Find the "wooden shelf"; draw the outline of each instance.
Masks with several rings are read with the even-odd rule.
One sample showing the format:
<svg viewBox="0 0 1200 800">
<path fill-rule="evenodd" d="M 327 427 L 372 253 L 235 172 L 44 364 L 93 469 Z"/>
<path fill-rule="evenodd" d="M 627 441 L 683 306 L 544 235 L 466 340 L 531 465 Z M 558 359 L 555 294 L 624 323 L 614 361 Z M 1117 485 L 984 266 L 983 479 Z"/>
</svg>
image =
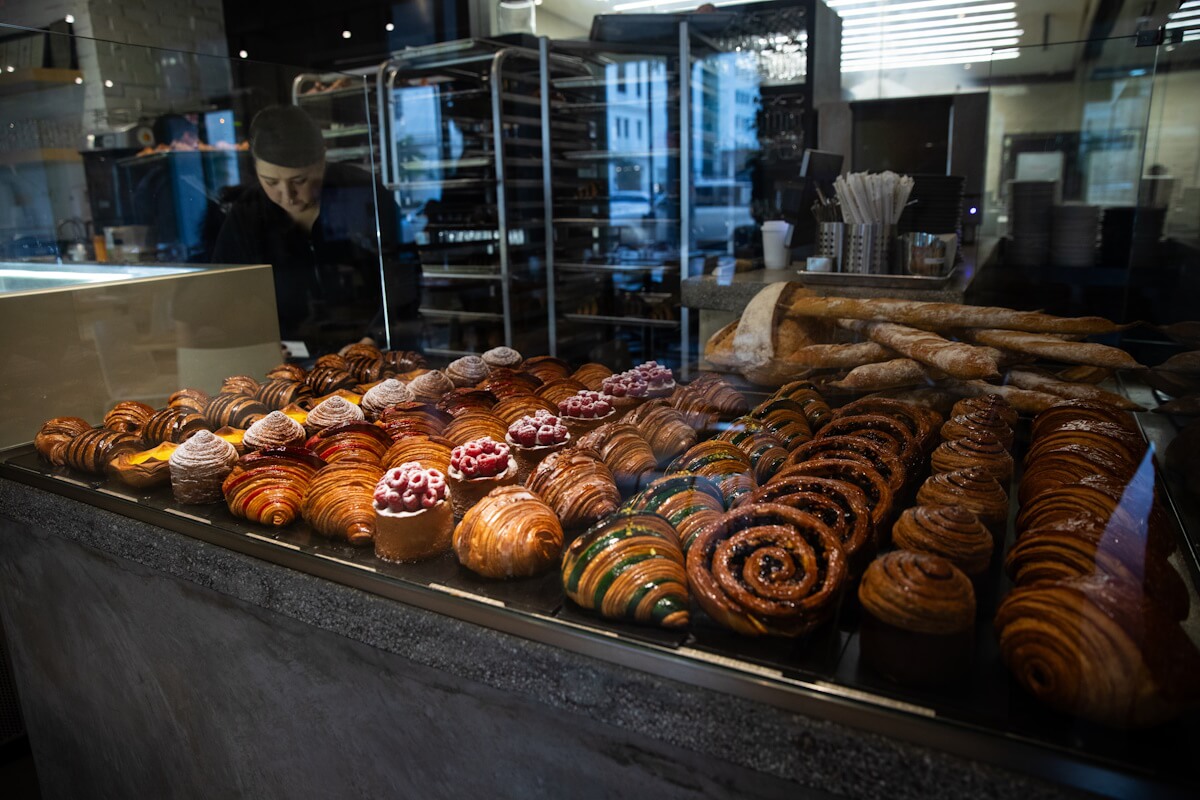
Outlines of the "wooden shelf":
<svg viewBox="0 0 1200 800">
<path fill-rule="evenodd" d="M 0 166 L 8 166 L 43 163 L 83 163 L 80 153 L 74 150 L 63 148 L 43 148 L 41 149 L 29 149 L 6 151 L 0 151 Z"/>
<path fill-rule="evenodd" d="M 82 73 L 78 70 L 54 68 L 22 68 L 10 73 L 0 68 L 0 96 L 12 95 L 45 90 L 66 86 L 76 86 L 76 80 L 82 78 Z"/>
</svg>

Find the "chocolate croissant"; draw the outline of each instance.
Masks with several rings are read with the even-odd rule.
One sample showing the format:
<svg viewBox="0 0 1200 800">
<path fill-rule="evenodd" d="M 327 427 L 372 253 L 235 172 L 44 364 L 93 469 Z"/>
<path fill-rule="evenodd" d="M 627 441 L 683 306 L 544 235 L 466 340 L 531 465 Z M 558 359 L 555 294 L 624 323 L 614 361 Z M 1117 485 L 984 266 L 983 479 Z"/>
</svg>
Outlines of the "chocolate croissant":
<svg viewBox="0 0 1200 800">
<path fill-rule="evenodd" d="M 193 388 L 186 388 L 174 392 L 168 399 L 168 407 L 181 408 L 195 413 L 204 414 L 211 398 L 206 392 Z"/>
<path fill-rule="evenodd" d="M 727 508 L 732 506 L 740 496 L 747 494 L 757 488 L 749 458 L 737 447 L 727 442 L 712 440 L 698 443 L 670 464 L 667 469 L 668 474 L 683 472 L 698 474 L 711 478 L 722 492 Z"/>
<path fill-rule="evenodd" d="M 812 432 L 817 432 L 823 428 L 832 414 L 832 410 L 821 395 L 809 381 L 794 381 L 783 385 L 772 395 L 772 399 L 788 399 L 797 402 L 801 408 Z"/>
<path fill-rule="evenodd" d="M 724 512 L 724 500 L 717 486 L 709 479 L 700 475 L 681 473 L 656 478 L 640 492 L 632 497 L 622 506 L 623 510 L 658 514 L 668 520 L 675 529 L 682 549 L 686 553 L 697 533 L 706 525 L 720 517 Z"/>
<path fill-rule="evenodd" d="M 1117 408 L 1110 404 L 1087 400 L 1064 400 L 1039 413 L 1035 418 L 1031 427 L 1031 438 L 1038 438 L 1053 431 L 1078 426 L 1098 426 L 1102 428 L 1122 431 L 1135 441 L 1142 439 L 1135 417 L 1131 412 Z"/>
<path fill-rule="evenodd" d="M 496 441 L 505 441 L 508 427 L 500 418 L 488 411 L 476 410 L 461 412 L 446 426 L 443 433 L 444 437 L 456 445 L 461 445 L 482 438 L 489 438 Z"/>
<path fill-rule="evenodd" d="M 238 517 L 257 523 L 274 527 L 282 527 L 290 524 L 299 516 L 305 493 L 313 477 L 326 463 L 305 449 L 283 447 L 269 449 L 242 456 L 222 484 L 222 494 L 231 513 Z"/>
<path fill-rule="evenodd" d="M 637 512 L 620 512 L 604 519 L 572 542 L 564 554 L 562 569 L 563 588 L 568 597 L 583 607 L 595 611 L 604 617 L 674 628 L 686 627 L 689 620 L 688 582 L 684 567 L 684 557 L 677 542 L 675 532 L 664 517 Z"/>
<path fill-rule="evenodd" d="M 310 437 L 305 444 L 306 448 L 328 463 L 343 461 L 361 461 L 373 464 L 381 464 L 383 457 L 394 443 L 383 429 L 373 424 L 364 422 L 351 422 L 325 428 Z"/>
<path fill-rule="evenodd" d="M 66 416 L 51 419 L 44 423 L 34 437 L 34 446 L 39 455 L 54 466 L 62 466 L 66 464 L 65 449 L 72 439 L 92 429 L 91 425 L 80 417 Z"/>
<path fill-rule="evenodd" d="M 679 385 L 671 396 L 666 401 L 681 414 L 687 426 L 698 432 L 702 438 L 719 429 L 720 415 L 700 390 L 687 385 Z"/>
<path fill-rule="evenodd" d="M 316 366 L 305 376 L 305 381 L 315 397 L 322 397 L 340 389 L 352 390 L 357 382 L 353 375 L 345 369 L 331 366 Z"/>
<path fill-rule="evenodd" d="M 1151 727 L 1168 721 L 1196 708 L 1200 686 L 1194 677 L 1200 673 L 1200 654 L 1179 626 L 1134 586 L 1103 576 L 1018 586 L 1003 600 L 994 619 L 1003 661 L 1020 685 L 1040 700 L 1065 713 L 1118 729 Z"/>
<path fill-rule="evenodd" d="M 374 383 L 383 379 L 384 363 L 381 354 L 376 350 L 375 354 L 363 352 L 353 354 L 347 353 L 345 357 L 346 361 L 346 371 L 350 373 L 359 384 L 365 384 Z"/>
<path fill-rule="evenodd" d="M 486 379 L 479 384 L 477 388 L 487 390 L 499 399 L 519 395 L 533 394 L 537 387 L 541 385 L 542 381 L 531 374 L 506 368 L 499 367 L 493 369 Z"/>
<path fill-rule="evenodd" d="M 79 471 L 95 474 L 103 474 L 109 462 L 121 452 L 134 452 L 142 449 L 142 439 L 135 434 L 112 430 L 102 427 L 87 430 L 73 437 L 62 446 L 61 457 L 66 466 Z"/>
<path fill-rule="evenodd" d="M 813 432 L 802 402 L 789 398 L 772 398 L 759 405 L 749 415 L 760 420 L 781 440 L 785 448 L 790 452 L 813 438 Z"/>
<path fill-rule="evenodd" d="M 314 363 L 314 368 L 322 368 L 344 370 L 348 367 L 348 363 L 345 357 L 338 353 L 329 353 L 318 357 Z"/>
<path fill-rule="evenodd" d="M 593 451 L 576 448 L 569 448 L 551 454 L 539 463 L 528 479 L 526 486 L 552 508 L 559 517 L 564 528 L 582 528 L 594 523 L 615 511 L 620 503 L 620 495 L 612 473 Z"/>
<path fill-rule="evenodd" d="M 761 484 L 769 480 L 787 460 L 788 454 L 781 439 L 776 436 L 764 422 L 749 416 L 744 416 L 732 421 L 727 429 L 718 436 L 718 440 L 729 442 L 740 449 L 748 458 L 753 468 L 756 481 Z"/>
<path fill-rule="evenodd" d="M 466 512 L 453 533 L 453 549 L 461 564 L 482 576 L 497 579 L 533 576 L 545 572 L 558 562 L 562 550 L 564 535 L 559 519 L 548 505 L 525 488 L 518 486 L 502 486 L 492 490 Z"/>
<path fill-rule="evenodd" d="M 315 531 L 326 537 L 345 540 L 353 545 L 365 545 L 373 542 L 375 521 L 374 490 L 385 471 L 380 466 L 356 461 L 345 461 L 325 466 L 314 475 L 309 483 L 301 508 L 302 516 Z"/>
<path fill-rule="evenodd" d="M 265 376 L 268 382 L 275 380 L 287 380 L 295 382 L 303 382 L 306 376 L 307 372 L 304 368 L 294 364 L 282 363 L 270 369 Z"/>
<path fill-rule="evenodd" d="M 223 381 L 220 388 L 219 393 L 226 394 L 239 394 L 252 397 L 258 392 L 260 385 L 253 377 L 245 375 L 227 376 Z"/>
<path fill-rule="evenodd" d="M 246 429 L 254 422 L 270 413 L 270 409 L 252 397 L 239 394 L 219 394 L 212 397 L 204 411 L 204 415 L 212 429 L 228 426 L 233 428 Z"/>
<path fill-rule="evenodd" d="M 139 401 L 120 401 L 104 415 L 103 427 L 120 432 L 139 434 L 146 423 L 155 411 L 151 406 Z"/>
<path fill-rule="evenodd" d="M 414 351 L 398 350 L 389 350 L 382 353 L 384 364 L 384 373 L 391 372 L 393 376 L 426 367 L 426 360 L 423 355 Z"/>
<path fill-rule="evenodd" d="M 146 422 L 141 431 L 141 435 L 148 448 L 163 442 L 180 443 L 198 431 L 206 428 L 208 423 L 202 415 L 180 407 L 168 407 L 155 412 Z"/>
<path fill-rule="evenodd" d="M 701 607 L 716 623 L 744 635 L 799 636 L 814 630 L 833 616 L 848 578 L 845 555 L 834 533 L 816 516 L 777 504 L 748 504 L 730 511 L 700 532 L 687 555 L 687 576 L 693 595 Z"/>
<path fill-rule="evenodd" d="M 632 493 L 638 486 L 643 476 L 653 471 L 657 464 L 652 448 L 634 425 L 611 421 L 602 425 L 578 439 L 576 445 L 596 452 L 612 473 L 619 489 L 625 494 Z"/>
<path fill-rule="evenodd" d="M 287 379 L 272 379 L 261 385 L 254 396 L 270 410 L 280 410 L 294 404 L 311 405 L 314 395 L 310 386 L 306 382 Z"/>
<path fill-rule="evenodd" d="M 454 444 L 448 440 L 437 436 L 409 435 L 396 440 L 382 456 L 381 464 L 385 470 L 390 470 L 409 462 L 418 462 L 426 469 L 435 469 L 444 474 L 448 472 Z"/>
<path fill-rule="evenodd" d="M 657 399 L 648 401 L 627 413 L 621 420 L 635 426 L 650 444 L 657 460 L 660 465 L 667 463 L 681 454 L 697 443 L 698 438 L 696 430 L 690 427 L 681 413 L 664 400 Z"/>
</svg>

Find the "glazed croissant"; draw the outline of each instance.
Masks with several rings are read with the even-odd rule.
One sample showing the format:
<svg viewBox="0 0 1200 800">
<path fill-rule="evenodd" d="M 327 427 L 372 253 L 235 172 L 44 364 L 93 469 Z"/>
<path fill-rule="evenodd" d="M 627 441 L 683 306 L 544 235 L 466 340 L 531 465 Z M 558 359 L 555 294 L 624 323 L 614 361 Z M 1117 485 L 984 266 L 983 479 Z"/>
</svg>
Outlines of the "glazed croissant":
<svg viewBox="0 0 1200 800">
<path fill-rule="evenodd" d="M 374 424 L 363 422 L 352 422 L 323 429 L 308 439 L 304 446 L 328 463 L 343 461 L 360 461 L 373 464 L 381 464 L 383 456 L 394 443 L 384 430 Z"/>
<path fill-rule="evenodd" d="M 1174 550 L 1175 542 L 1166 512 L 1154 496 L 1152 486 L 1141 486 L 1137 480 L 1124 485 L 1098 476 L 1092 476 L 1075 483 L 1062 485 L 1054 491 L 1039 495 L 1020 509 L 1016 521 L 1017 534 L 1038 527 L 1048 527 L 1077 518 L 1091 519 L 1099 527 L 1126 534 L 1141 537 L 1152 551 L 1165 556 Z"/>
<path fill-rule="evenodd" d="M 1120 457 L 1107 450 L 1079 444 L 1065 444 L 1050 450 L 1041 451 L 1036 459 L 1027 462 L 1019 486 L 1019 502 L 1024 505 L 1041 495 L 1054 490 L 1063 485 L 1075 483 L 1093 475 L 1101 475 L 1124 483 L 1132 478 L 1137 468 L 1136 464 Z"/>
<path fill-rule="evenodd" d="M 431 436 L 441 436 L 451 419 L 448 415 L 432 406 L 424 403 L 414 401 L 399 403 L 385 410 L 378 416 L 377 423 L 387 431 L 393 440 L 412 434 Z"/>
<path fill-rule="evenodd" d="M 605 618 L 623 619 L 670 628 L 685 628 L 689 620 L 688 588 L 683 556 L 674 531 L 666 519 L 658 515 L 635 512 L 620 512 L 603 520 L 571 543 L 564 555 L 562 566 L 563 588 L 568 597 L 583 607 L 597 612 Z"/>
<path fill-rule="evenodd" d="M 515 394 L 501 398 L 491 410 L 492 413 L 504 421 L 506 425 L 511 425 L 524 416 L 532 416 L 539 410 L 543 410 L 553 415 L 559 415 L 558 405 L 532 394 Z"/>
<path fill-rule="evenodd" d="M 752 467 L 756 483 L 765 483 L 776 473 L 787 460 L 788 454 L 781 439 L 775 435 L 764 422 L 746 415 L 732 421 L 727 429 L 718 436 L 718 440 L 729 442 L 740 449 L 747 457 Z"/>
<path fill-rule="evenodd" d="M 724 512 L 724 500 L 716 484 L 705 476 L 683 473 L 658 477 L 644 489 L 625 503 L 621 510 L 654 513 L 667 519 L 675 529 L 681 546 L 685 553 L 698 533 L 703 527 L 719 518 Z"/>
<path fill-rule="evenodd" d="M 446 393 L 435 404 L 437 409 L 454 418 L 469 412 L 489 412 L 499 400 L 495 395 L 486 390 L 471 388 L 456 388 Z"/>
<path fill-rule="evenodd" d="M 533 394 L 537 387 L 543 382 L 531 374 L 504 367 L 493 368 L 486 379 L 478 384 L 477 388 L 487 390 L 499 399 L 519 395 Z"/>
<path fill-rule="evenodd" d="M 141 431 L 141 435 L 147 447 L 152 447 L 163 442 L 180 443 L 196 432 L 207 427 L 207 422 L 202 415 L 180 407 L 168 407 L 155 412 L 146 422 Z"/>
<path fill-rule="evenodd" d="M 626 423 L 610 422 L 602 425 L 578 439 L 576 445 L 596 452 L 611 471 L 618 486 L 625 493 L 630 493 L 636 488 L 644 475 L 654 470 L 657 464 L 652 448 L 635 426 Z"/>
<path fill-rule="evenodd" d="M 526 486 L 552 508 L 559 517 L 564 528 L 583 528 L 614 512 L 620 504 L 620 495 L 611 472 L 593 451 L 577 448 L 570 448 L 552 453 L 539 463 L 528 479 Z"/>
<path fill-rule="evenodd" d="M 579 367 L 570 377 L 591 391 L 600 391 L 605 378 L 609 378 L 614 374 L 612 370 L 606 366 L 595 362 L 590 362 Z"/>
<path fill-rule="evenodd" d="M 453 548 L 460 562 L 469 569 L 488 578 L 530 577 L 546 571 L 558 561 L 564 540 L 563 528 L 553 510 L 528 490 L 519 486 L 502 486 L 494 489 L 468 510 L 454 531 Z"/>
<path fill-rule="evenodd" d="M 312 478 L 305 493 L 301 509 L 303 518 L 320 534 L 330 538 L 345 540 L 354 545 L 366 545 L 373 541 L 375 520 L 374 489 L 385 472 L 380 466 L 354 461 L 345 461 L 324 466 Z"/>
<path fill-rule="evenodd" d="M 468 410 L 459 413 L 445 428 L 443 434 L 445 438 L 457 445 L 483 438 L 488 438 L 498 441 L 504 441 L 509 427 L 500 418 L 486 410 Z"/>
<path fill-rule="evenodd" d="M 687 576 L 695 600 L 715 622 L 742 635 L 800 636 L 813 630 L 832 617 L 847 581 L 846 558 L 834 533 L 815 515 L 776 504 L 747 504 L 728 512 L 719 520 L 703 529 L 687 553 Z"/>
<path fill-rule="evenodd" d="M 569 376 L 570 369 L 566 362 L 559 358 L 551 356 L 537 356 L 525 359 L 522 365 L 523 371 L 537 378 L 540 382 L 544 383 Z"/>
<path fill-rule="evenodd" d="M 281 410 L 292 404 L 309 405 L 314 398 L 312 390 L 303 380 L 279 379 L 272 379 L 261 385 L 254 396 L 270 410 Z"/>
<path fill-rule="evenodd" d="M 680 412 L 668 404 L 665 400 L 658 399 L 648 401 L 627 413 L 622 420 L 637 427 L 642 436 L 649 442 L 659 464 L 665 464 L 696 444 L 698 438 L 696 430 L 690 427 Z"/>
<path fill-rule="evenodd" d="M 691 390 L 699 393 L 708 406 L 715 410 L 721 419 L 732 419 L 747 413 L 749 408 L 745 395 L 740 391 L 722 375 L 711 372 L 702 372 L 688 385 Z"/>
<path fill-rule="evenodd" d="M 257 523 L 274 527 L 282 527 L 290 524 L 299 516 L 305 493 L 313 477 L 326 463 L 307 450 L 287 447 L 270 449 L 242 456 L 222 484 L 222 491 L 229 509 L 235 516 Z"/>
<path fill-rule="evenodd" d="M 706 436 L 719 428 L 720 417 L 719 413 L 699 388 L 694 388 L 690 385 L 679 385 L 666 401 L 681 414 L 686 424 L 702 436 Z"/>
<path fill-rule="evenodd" d="M 202 390 L 191 388 L 187 388 L 174 392 L 168 399 L 168 407 L 181 408 L 195 413 L 204 414 L 210 400 L 210 396 Z"/>
<path fill-rule="evenodd" d="M 84 472 L 96 474 L 103 474 L 109 462 L 121 452 L 134 452 L 142 449 L 142 440 L 136 434 L 111 430 L 102 427 L 87 430 L 71 438 L 62 449 L 62 457 L 66 466 Z"/>
<path fill-rule="evenodd" d="M 258 419 L 269 414 L 271 409 L 252 397 L 240 394 L 219 394 L 211 398 L 204 411 L 204 415 L 213 430 L 227 426 L 242 429 L 246 429 Z"/>
<path fill-rule="evenodd" d="M 396 440 L 381 457 L 381 465 L 386 471 L 410 462 L 417 462 L 427 469 L 436 469 L 444 474 L 448 472 L 454 443 L 438 436 L 410 435 Z"/>
<path fill-rule="evenodd" d="M 576 380 L 569 378 L 559 378 L 543 384 L 534 391 L 535 395 L 557 406 L 562 401 L 582 391 L 589 391 L 588 387 Z"/>
<path fill-rule="evenodd" d="M 343 368 L 339 368 L 335 366 L 316 366 L 305 376 L 305 381 L 315 397 L 321 397 L 341 389 L 352 390 L 357 382 L 352 374 Z"/>
<path fill-rule="evenodd" d="M 799 401 L 788 398 L 771 398 L 755 407 L 750 416 L 763 422 L 771 432 L 779 438 L 788 451 L 793 451 L 802 444 L 813 438 L 813 433 L 803 405 Z"/>
<path fill-rule="evenodd" d="M 752 492 L 757 486 L 749 458 L 737 447 L 727 442 L 712 440 L 698 443 L 670 464 L 667 469 L 668 474 L 683 472 L 698 474 L 711 478 L 721 491 L 727 507 L 731 507 L 740 496 Z"/>
<path fill-rule="evenodd" d="M 239 394 L 253 397 L 258 391 L 261 385 L 253 377 L 245 375 L 238 375 L 225 378 L 222 383 L 219 392 L 223 394 Z"/>
<path fill-rule="evenodd" d="M 53 418 L 43 424 L 34 438 L 35 449 L 43 458 L 55 466 L 62 466 L 66 464 L 65 450 L 73 438 L 93 429 L 91 425 L 79 417 L 67 416 Z"/>
<path fill-rule="evenodd" d="M 265 377 L 268 381 L 279 380 L 285 380 L 303 382 L 307 373 L 306 369 L 294 364 L 282 363 L 268 370 Z"/>
<path fill-rule="evenodd" d="M 103 427 L 120 432 L 139 434 L 146 423 L 155 411 L 151 406 L 139 401 L 120 401 L 104 415 Z"/>
</svg>

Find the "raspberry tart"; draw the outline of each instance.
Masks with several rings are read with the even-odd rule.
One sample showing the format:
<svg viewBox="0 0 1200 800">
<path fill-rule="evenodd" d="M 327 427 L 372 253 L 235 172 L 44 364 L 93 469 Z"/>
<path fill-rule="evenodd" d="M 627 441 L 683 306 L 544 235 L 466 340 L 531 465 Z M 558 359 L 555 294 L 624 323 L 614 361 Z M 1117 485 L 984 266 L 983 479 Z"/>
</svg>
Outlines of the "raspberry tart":
<svg viewBox="0 0 1200 800">
<path fill-rule="evenodd" d="M 509 445 L 486 437 L 470 441 L 463 445 L 453 448 L 448 473 L 452 507 L 456 521 L 462 519 L 468 510 L 492 490 L 500 486 L 515 485 L 518 479 L 518 468 Z"/>
<path fill-rule="evenodd" d="M 398 467 L 388 470 L 378 482 L 374 490 L 375 524 L 374 546 L 376 555 L 383 560 L 397 563 L 421 561 L 438 556 L 450 549 L 453 530 L 453 517 L 449 491 L 444 474 L 436 469 L 424 469 L 419 462 L 406 462 Z"/>
<path fill-rule="evenodd" d="M 506 436 L 506 442 L 511 446 L 511 453 L 518 466 L 518 479 L 523 485 L 540 462 L 552 453 L 564 449 L 572 438 L 567 428 L 560 418 L 540 409 L 535 414 L 522 417 L 509 426 Z"/>
<path fill-rule="evenodd" d="M 604 423 L 615 419 L 617 412 L 613 397 L 598 392 L 588 391 L 581 391 L 558 403 L 560 417 L 573 437 L 578 438 L 597 428 Z"/>
</svg>

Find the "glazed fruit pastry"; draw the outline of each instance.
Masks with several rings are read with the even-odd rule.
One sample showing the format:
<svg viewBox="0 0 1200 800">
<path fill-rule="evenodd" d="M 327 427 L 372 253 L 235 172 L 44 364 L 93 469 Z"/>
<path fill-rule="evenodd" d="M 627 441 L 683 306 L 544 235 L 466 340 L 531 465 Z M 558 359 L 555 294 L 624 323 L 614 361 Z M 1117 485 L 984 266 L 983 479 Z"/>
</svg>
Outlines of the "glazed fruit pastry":
<svg viewBox="0 0 1200 800">
<path fill-rule="evenodd" d="M 489 438 L 481 438 L 454 448 L 451 454 L 448 475 L 455 519 L 462 519 L 466 512 L 482 498 L 497 487 L 516 484 L 518 480 L 518 468 L 508 445 Z"/>
<path fill-rule="evenodd" d="M 435 557 L 450 549 L 453 530 L 453 518 L 445 474 L 437 470 L 424 468 L 419 462 L 408 462 L 386 472 L 376 485 L 373 496 L 376 517 L 375 554 L 383 560 L 395 562 L 415 562 Z"/>
</svg>

